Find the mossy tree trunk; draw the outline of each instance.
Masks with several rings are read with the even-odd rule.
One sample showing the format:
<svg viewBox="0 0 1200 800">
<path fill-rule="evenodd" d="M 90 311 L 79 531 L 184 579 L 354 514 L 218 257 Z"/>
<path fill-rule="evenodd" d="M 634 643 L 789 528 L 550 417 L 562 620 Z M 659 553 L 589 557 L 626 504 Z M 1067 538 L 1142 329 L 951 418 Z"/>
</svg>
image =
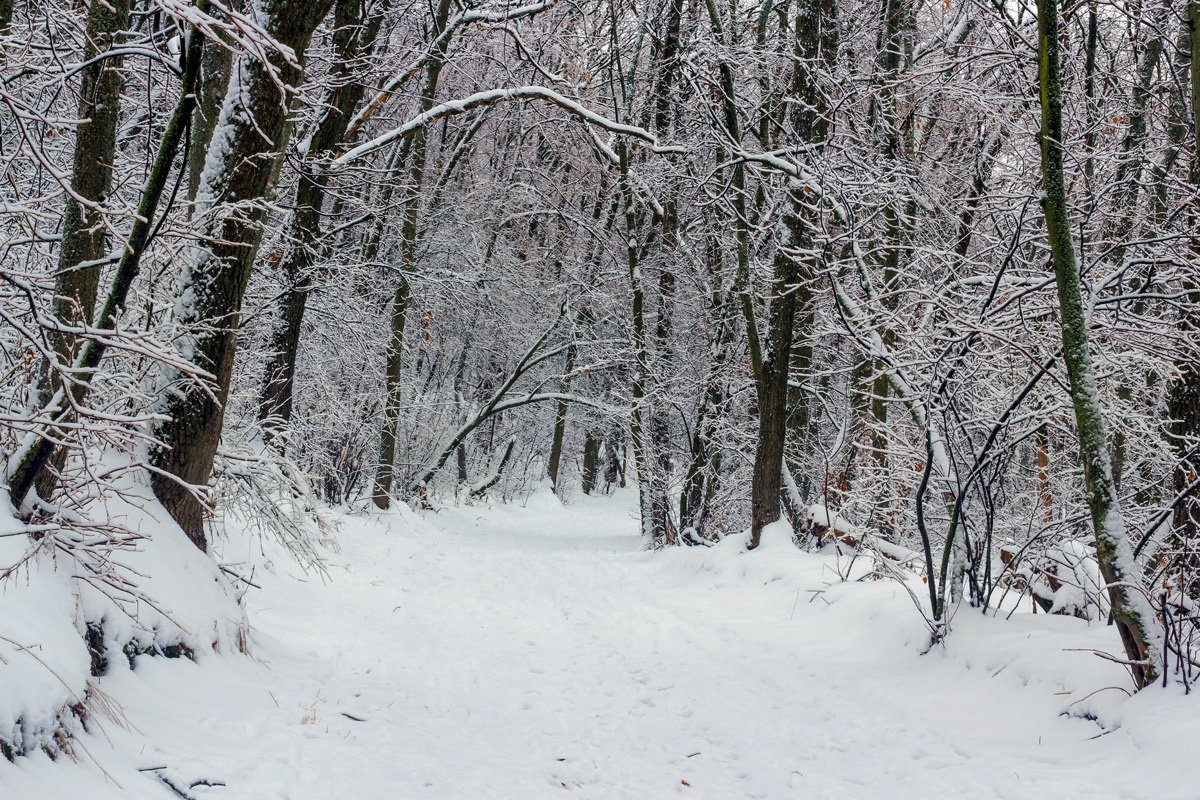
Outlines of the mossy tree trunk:
<svg viewBox="0 0 1200 800">
<path fill-rule="evenodd" d="M 1089 348 L 1087 321 L 1080 288 L 1080 276 L 1072 240 L 1064 177 L 1063 114 L 1058 13 L 1058 0 L 1038 0 L 1039 86 L 1041 109 L 1041 129 L 1039 137 L 1044 188 L 1043 207 L 1059 299 L 1064 361 L 1068 375 L 1086 491 L 1094 532 L 1098 563 L 1110 595 L 1112 612 L 1138 688 L 1154 681 L 1157 669 L 1151 640 L 1156 626 L 1155 614 L 1140 585 L 1140 579 L 1116 491 L 1094 369 Z"/>
<path fill-rule="evenodd" d="M 141 259 L 147 250 L 155 222 L 174 164 L 183 145 L 196 102 L 196 92 L 205 38 L 196 28 L 187 33 L 182 54 L 182 76 L 180 96 L 166 126 L 140 195 L 136 214 L 115 269 L 104 304 L 95 317 L 97 328 L 115 328 L 128 304 L 133 285 L 141 270 Z M 39 429 L 29 432 L 11 461 L 7 478 L 9 493 L 14 506 L 21 509 L 30 490 L 50 463 L 72 417 L 72 409 L 83 405 L 91 392 L 92 384 L 82 381 L 75 381 L 57 391 L 40 412 L 50 419 Z M 96 370 L 109 346 L 104 340 L 92 338 L 83 342 L 73 363 L 74 369 L 80 374 Z M 198 0 L 196 7 L 201 12 L 208 12 L 209 0 Z"/>
</svg>

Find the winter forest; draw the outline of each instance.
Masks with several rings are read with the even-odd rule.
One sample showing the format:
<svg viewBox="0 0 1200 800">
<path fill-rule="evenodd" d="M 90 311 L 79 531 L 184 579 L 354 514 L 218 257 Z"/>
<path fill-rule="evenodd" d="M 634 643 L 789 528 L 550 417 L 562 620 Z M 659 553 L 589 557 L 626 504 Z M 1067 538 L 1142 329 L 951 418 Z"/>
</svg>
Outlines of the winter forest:
<svg viewBox="0 0 1200 800">
<path fill-rule="evenodd" d="M 579 794 L 591 798 L 1198 798 L 1193 751 L 1200 726 L 1200 370 L 1200 1 L 1151 0 L 0 0 L 0 798 L 535 798 Z"/>
</svg>

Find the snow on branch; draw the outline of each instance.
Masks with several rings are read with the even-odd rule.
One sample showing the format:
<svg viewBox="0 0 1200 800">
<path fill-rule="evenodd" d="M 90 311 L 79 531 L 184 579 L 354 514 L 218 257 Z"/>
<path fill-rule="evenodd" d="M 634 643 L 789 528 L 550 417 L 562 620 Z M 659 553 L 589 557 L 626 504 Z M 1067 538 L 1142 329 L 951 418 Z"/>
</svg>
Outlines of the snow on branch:
<svg viewBox="0 0 1200 800">
<path fill-rule="evenodd" d="M 332 160 L 332 170 L 337 171 L 388 144 L 412 135 L 417 131 L 443 118 L 462 114 L 475 109 L 511 100 L 543 100 L 559 107 L 586 122 L 615 134 L 629 136 L 647 142 L 655 152 L 684 152 L 682 147 L 660 145 L 656 136 L 646 129 L 613 121 L 587 108 L 578 102 L 550 89 L 538 85 L 513 88 L 485 90 L 460 99 L 442 103 L 413 118 L 399 127 L 349 150 Z"/>
<path fill-rule="evenodd" d="M 543 0 L 531 4 L 514 8 L 495 8 L 491 9 L 475 8 L 465 10 L 450 18 L 438 37 L 430 43 L 423 53 L 396 73 L 378 92 L 351 120 L 344 135 L 344 141 L 351 141 L 363 124 L 373 115 L 376 110 L 418 73 L 429 60 L 444 50 L 459 28 L 471 23 L 502 23 L 534 15 L 552 7 L 558 0 Z"/>
</svg>

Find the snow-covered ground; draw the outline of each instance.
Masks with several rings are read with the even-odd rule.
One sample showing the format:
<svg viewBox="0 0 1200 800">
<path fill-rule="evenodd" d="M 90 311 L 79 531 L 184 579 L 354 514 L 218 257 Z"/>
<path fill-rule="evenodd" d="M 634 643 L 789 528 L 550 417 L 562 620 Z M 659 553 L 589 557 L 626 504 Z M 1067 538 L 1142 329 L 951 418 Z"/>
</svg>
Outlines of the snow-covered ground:
<svg viewBox="0 0 1200 800">
<path fill-rule="evenodd" d="M 125 715 L 77 741 L 78 762 L 36 755 L 0 765 L 0 798 L 62 798 L 331 799 L 664 798 L 945 799 L 1200 798 L 1192 759 L 1200 728 L 1196 698 L 1155 690 L 1126 701 L 1123 670 L 1076 648 L 1115 649 L 1111 629 L 1065 618 L 1017 614 L 1005 622 L 961 612 L 948 646 L 921 656 L 926 638 L 909 596 L 896 582 L 838 581 L 836 557 L 802 553 L 777 540 L 747 554 L 736 536 L 715 547 L 647 553 L 638 537 L 631 496 L 580 499 L 568 507 L 541 493 L 522 506 L 456 508 L 418 517 L 405 510 L 367 520 L 346 518 L 326 581 L 260 554 L 249 605 L 253 656 L 203 654 L 198 661 L 140 657 L 133 672 L 120 663 L 99 684 Z M 1064 710 L 1099 715 L 1107 727 Z"/>
</svg>

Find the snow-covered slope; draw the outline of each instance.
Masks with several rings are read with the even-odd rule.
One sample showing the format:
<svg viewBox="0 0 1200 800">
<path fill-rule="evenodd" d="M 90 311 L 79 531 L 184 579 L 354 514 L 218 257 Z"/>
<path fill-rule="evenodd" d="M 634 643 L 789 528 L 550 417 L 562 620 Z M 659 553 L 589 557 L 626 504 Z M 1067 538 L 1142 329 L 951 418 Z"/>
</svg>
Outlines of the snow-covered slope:
<svg viewBox="0 0 1200 800">
<path fill-rule="evenodd" d="M 404 509 L 381 517 L 345 520 L 327 580 L 304 575 L 268 550 L 223 555 L 260 564 L 249 600 L 253 655 L 201 653 L 196 661 L 140 658 L 134 672 L 119 664 L 100 685 L 124 708 L 126 723 L 83 738 L 79 764 L 35 756 L 0 766 L 0 798 L 177 798 L 412 798 L 631 798 L 1015 798 L 1196 798 L 1189 752 L 1200 732 L 1196 701 L 1152 690 L 1126 702 L 1122 669 L 1072 647 L 1113 649 L 1112 630 L 1074 619 L 1016 614 L 1008 622 L 960 613 L 948 645 L 922 656 L 927 637 L 905 589 L 893 582 L 841 582 L 836 557 L 801 553 L 777 537 L 750 554 L 734 536 L 715 548 L 645 552 L 637 535 L 633 497 L 583 498 L 564 509 L 551 495 L 538 494 L 524 507 L 458 508 L 418 517 Z M 1115 728 L 1065 714 L 1085 707 Z"/>
<path fill-rule="evenodd" d="M 127 667 L 127 657 L 139 652 L 207 654 L 238 651 L 245 632 L 244 613 L 216 564 L 196 548 L 136 480 L 126 475 L 116 486 L 122 491 L 94 498 L 86 513 L 115 527 L 110 532 L 63 528 L 51 522 L 40 525 L 39 538 L 32 540 L 25 525 L 14 518 L 6 495 L 0 502 L 0 749 L 21 752 L 40 750 L 55 752 L 73 749 L 73 740 L 63 734 L 101 725 L 115 708 L 104 700 L 107 683 L 92 678 L 93 667 L 105 661 L 110 668 Z"/>
</svg>

